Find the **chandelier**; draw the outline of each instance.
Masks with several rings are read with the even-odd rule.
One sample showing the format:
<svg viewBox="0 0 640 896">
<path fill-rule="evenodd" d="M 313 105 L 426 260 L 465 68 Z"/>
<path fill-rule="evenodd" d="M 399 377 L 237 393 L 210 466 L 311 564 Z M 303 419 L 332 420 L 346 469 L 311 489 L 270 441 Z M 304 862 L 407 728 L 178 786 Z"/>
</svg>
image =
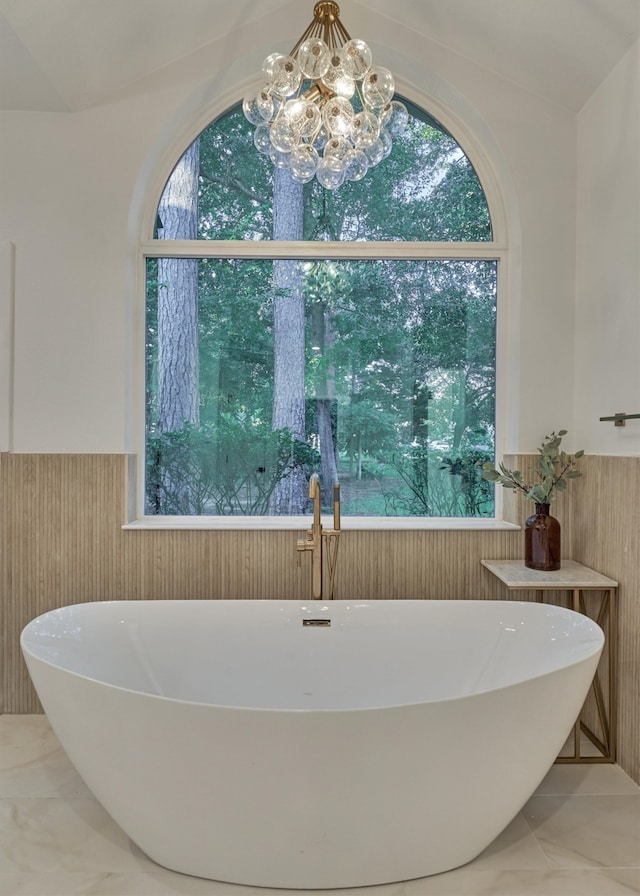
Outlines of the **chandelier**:
<svg viewBox="0 0 640 896">
<path fill-rule="evenodd" d="M 243 109 L 246 118 L 255 126 L 254 141 L 256 148 L 271 159 L 276 167 L 288 169 L 294 182 L 307 183 L 315 177 L 324 188 L 334 190 L 347 180 L 357 181 L 389 155 L 394 137 L 402 133 L 408 120 L 407 107 L 393 98 L 395 87 L 393 75 L 387 68 L 372 65 L 372 53 L 367 44 L 359 39 L 352 39 L 340 21 L 340 10 L 336 3 L 323 1 L 315 4 L 313 20 L 289 54 L 272 53 L 265 59 L 262 70 L 265 81 L 260 90 L 244 98 Z"/>
</svg>

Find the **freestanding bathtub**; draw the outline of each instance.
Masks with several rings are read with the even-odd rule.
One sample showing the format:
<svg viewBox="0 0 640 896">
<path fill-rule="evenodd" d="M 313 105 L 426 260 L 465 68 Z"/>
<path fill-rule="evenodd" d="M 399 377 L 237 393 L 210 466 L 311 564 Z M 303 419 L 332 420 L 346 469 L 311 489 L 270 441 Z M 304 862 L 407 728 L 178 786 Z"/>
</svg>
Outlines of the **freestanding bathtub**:
<svg viewBox="0 0 640 896">
<path fill-rule="evenodd" d="M 469 862 L 491 843 L 527 800 L 555 759 L 581 708 L 603 647 L 603 631 L 587 617 L 550 605 L 504 601 L 428 601 L 316 602 L 222 601 L 122 601 L 80 604 L 48 612 L 26 625 L 20 642 L 32 679 L 55 732 L 86 783 L 118 824 L 156 863 L 190 875 L 250 885 L 300 889 L 362 886 L 432 875 Z"/>
</svg>

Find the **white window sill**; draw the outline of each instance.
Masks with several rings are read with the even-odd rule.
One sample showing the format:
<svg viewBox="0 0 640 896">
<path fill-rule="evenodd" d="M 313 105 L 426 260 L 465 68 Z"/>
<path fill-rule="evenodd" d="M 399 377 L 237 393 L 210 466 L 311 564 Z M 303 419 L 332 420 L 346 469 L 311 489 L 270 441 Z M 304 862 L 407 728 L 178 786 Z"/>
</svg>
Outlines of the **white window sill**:
<svg viewBox="0 0 640 896">
<path fill-rule="evenodd" d="M 290 517 L 228 517 L 206 516 L 185 517 L 177 516 L 152 516 L 139 518 L 123 525 L 124 530 L 257 530 L 261 531 L 298 530 L 308 529 L 312 521 L 311 515 Z M 373 531 L 462 530 L 492 531 L 519 530 L 520 526 L 500 519 L 490 518 L 389 517 L 348 517 L 342 516 L 341 525 L 343 531 L 369 530 Z M 322 525 L 328 529 L 333 527 L 333 519 L 330 514 L 322 517 Z"/>
</svg>

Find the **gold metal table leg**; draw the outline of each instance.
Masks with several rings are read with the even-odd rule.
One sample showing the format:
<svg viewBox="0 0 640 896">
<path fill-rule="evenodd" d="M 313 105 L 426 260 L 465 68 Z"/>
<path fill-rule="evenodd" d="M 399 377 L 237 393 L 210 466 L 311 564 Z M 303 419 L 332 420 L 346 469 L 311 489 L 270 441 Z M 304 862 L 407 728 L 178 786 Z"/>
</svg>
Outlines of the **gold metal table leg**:
<svg viewBox="0 0 640 896">
<path fill-rule="evenodd" d="M 614 589 L 604 589 L 597 613 L 592 616 L 587 611 L 584 589 L 573 589 L 568 594 L 570 604 L 573 610 L 594 619 L 605 631 L 605 648 L 608 652 L 607 672 L 608 676 L 607 689 L 608 701 L 605 702 L 600 673 L 600 668 L 596 671 L 591 689 L 595 700 L 597 715 L 602 734 L 602 740 L 579 718 L 574 727 L 573 736 L 573 756 L 558 757 L 557 762 L 616 762 L 617 698 L 617 624 Z M 601 756 L 582 756 L 581 751 L 580 736 L 583 732 L 600 752 Z"/>
<path fill-rule="evenodd" d="M 608 613 L 608 633 L 609 669 L 609 760 L 615 763 L 617 754 L 617 627 L 616 604 L 614 592 L 611 588 L 607 593 Z"/>
</svg>

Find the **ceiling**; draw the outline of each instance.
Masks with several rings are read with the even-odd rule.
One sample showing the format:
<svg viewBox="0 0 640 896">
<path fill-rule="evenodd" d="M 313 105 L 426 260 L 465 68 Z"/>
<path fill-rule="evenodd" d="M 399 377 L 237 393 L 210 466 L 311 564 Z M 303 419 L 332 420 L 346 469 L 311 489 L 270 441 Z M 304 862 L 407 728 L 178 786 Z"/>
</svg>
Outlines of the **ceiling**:
<svg viewBox="0 0 640 896">
<path fill-rule="evenodd" d="M 205 48 L 274 13 L 283 15 L 283 49 L 302 32 L 312 17 L 313 0 L 141 0 L 0 0 L 0 110 L 73 112 L 110 102 L 163 71 L 202 52 Z M 575 114 L 640 35 L 640 0 L 341 0 L 342 20 L 352 34 L 366 38 L 366 20 L 372 13 L 397 23 L 546 99 Z"/>
</svg>

